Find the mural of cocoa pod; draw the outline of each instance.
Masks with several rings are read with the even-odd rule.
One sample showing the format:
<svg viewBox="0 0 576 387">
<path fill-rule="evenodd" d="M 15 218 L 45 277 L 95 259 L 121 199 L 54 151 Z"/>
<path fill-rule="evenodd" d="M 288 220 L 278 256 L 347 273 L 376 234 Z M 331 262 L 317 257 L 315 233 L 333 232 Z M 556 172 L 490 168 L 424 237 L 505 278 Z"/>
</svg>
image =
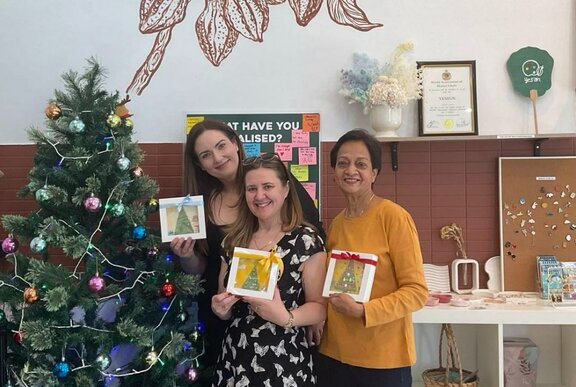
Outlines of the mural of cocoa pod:
<svg viewBox="0 0 576 387">
<path fill-rule="evenodd" d="M 154 44 L 145 61 L 136 72 L 131 82 L 127 88 L 126 92 L 133 90 L 139 95 L 145 89 L 160 66 L 167 46 L 170 41 L 173 27 L 177 24 L 184 20 L 186 8 L 190 0 L 141 0 L 139 15 L 139 30 L 143 33 L 158 33 L 155 39 Z"/>
<path fill-rule="evenodd" d="M 371 23 L 368 19 L 364 11 L 358 7 L 355 0 L 327 0 L 327 4 L 330 17 L 338 24 L 350 26 L 361 31 L 368 31 L 374 28 L 383 26 L 379 23 Z"/>
<path fill-rule="evenodd" d="M 267 29 L 269 18 L 269 9 L 266 0 L 226 0 L 225 15 L 226 19 L 231 26 L 243 36 L 254 41 L 259 42 L 263 42 L 263 32 Z"/>
<path fill-rule="evenodd" d="M 257 42 L 261 42 L 269 22 L 269 5 L 283 4 L 286 0 L 205 0 L 205 7 L 196 20 L 195 29 L 200 47 L 204 55 L 214 66 L 218 66 L 232 51 L 240 35 Z M 141 0 L 139 11 L 139 31 L 144 34 L 157 33 L 154 44 L 145 61 L 136 72 L 126 92 L 134 90 L 139 96 L 147 86 L 160 66 L 172 35 L 172 29 L 186 18 L 186 10 L 190 0 Z M 383 25 L 379 23 L 371 23 L 362 9 L 358 7 L 355 0 L 326 0 L 329 14 L 333 21 L 339 24 L 352 27 L 361 31 L 367 31 Z M 323 0 L 287 0 L 295 14 L 297 23 L 305 27 L 318 13 Z"/>
<path fill-rule="evenodd" d="M 196 21 L 196 33 L 200 47 L 206 57 L 214 66 L 218 66 L 230 53 L 236 44 L 239 33 L 227 23 L 224 13 L 224 9 L 226 0 L 206 0 L 204 9 Z"/>
<path fill-rule="evenodd" d="M 172 28 L 171 27 L 161 31 L 161 32 L 157 34 L 153 47 L 145 61 L 137 71 L 126 90 L 126 94 L 133 89 L 140 96 L 142 92 L 147 86 L 151 80 L 154 74 L 158 69 L 163 59 L 166 48 L 171 38 Z"/>
<path fill-rule="evenodd" d="M 151 33 L 158 32 L 181 22 L 185 17 L 186 8 L 190 0 L 176 0 L 172 1 L 160 0 L 142 0 L 140 5 L 139 20 L 139 30 L 143 33 Z"/>
<path fill-rule="evenodd" d="M 322 0 L 288 0 L 290 6 L 295 14 L 297 23 L 302 26 L 306 26 L 317 14 L 322 4 Z"/>
</svg>

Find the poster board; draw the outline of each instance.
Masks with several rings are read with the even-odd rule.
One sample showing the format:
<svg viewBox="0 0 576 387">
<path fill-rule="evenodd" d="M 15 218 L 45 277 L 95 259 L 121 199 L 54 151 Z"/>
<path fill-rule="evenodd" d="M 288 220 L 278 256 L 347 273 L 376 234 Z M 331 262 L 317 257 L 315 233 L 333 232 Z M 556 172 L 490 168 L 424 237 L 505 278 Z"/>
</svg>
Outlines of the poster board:
<svg viewBox="0 0 576 387">
<path fill-rule="evenodd" d="M 500 244 L 502 261 L 503 289 L 507 291 L 523 291 L 532 292 L 537 291 L 537 275 L 536 264 L 537 256 L 555 256 L 560 261 L 576 261 L 576 157 L 567 156 L 565 157 L 499 157 L 500 215 Z"/>
<path fill-rule="evenodd" d="M 226 123 L 237 132 L 242 141 L 246 157 L 256 156 L 266 152 L 276 152 L 292 173 L 302 184 L 319 208 L 320 168 L 320 113 L 291 113 L 249 114 L 214 114 L 188 113 L 186 117 L 186 135 L 193 125 L 205 119 L 215 119 Z"/>
</svg>

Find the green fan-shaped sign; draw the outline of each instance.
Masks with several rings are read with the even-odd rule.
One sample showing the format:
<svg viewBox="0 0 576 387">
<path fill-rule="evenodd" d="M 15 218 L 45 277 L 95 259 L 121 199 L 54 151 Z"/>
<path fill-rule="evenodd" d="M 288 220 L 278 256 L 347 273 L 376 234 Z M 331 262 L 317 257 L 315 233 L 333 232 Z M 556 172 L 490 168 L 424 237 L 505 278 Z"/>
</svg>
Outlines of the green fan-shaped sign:
<svg viewBox="0 0 576 387">
<path fill-rule="evenodd" d="M 515 90 L 527 97 L 531 97 L 530 90 L 536 90 L 538 95 L 541 96 L 551 87 L 551 77 L 554 61 L 547 51 L 534 47 L 525 47 L 511 54 L 507 62 L 507 69 Z"/>
</svg>

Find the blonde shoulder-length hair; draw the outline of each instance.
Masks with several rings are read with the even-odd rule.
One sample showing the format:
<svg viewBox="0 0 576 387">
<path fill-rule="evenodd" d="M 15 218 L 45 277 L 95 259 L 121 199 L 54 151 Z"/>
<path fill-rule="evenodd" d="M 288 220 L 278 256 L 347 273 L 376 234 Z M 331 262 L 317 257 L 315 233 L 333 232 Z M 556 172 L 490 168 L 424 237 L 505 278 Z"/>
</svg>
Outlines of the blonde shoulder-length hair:
<svg viewBox="0 0 576 387">
<path fill-rule="evenodd" d="M 248 247 L 253 235 L 258 229 L 258 219 L 250 210 L 244 197 L 245 189 L 246 191 L 245 177 L 247 173 L 253 170 L 261 168 L 267 168 L 273 170 L 280 181 L 284 186 L 288 186 L 289 190 L 288 194 L 282 206 L 281 211 L 282 230 L 288 233 L 304 223 L 303 212 L 299 198 L 292 182 L 292 178 L 283 163 L 278 157 L 270 159 L 255 158 L 255 161 L 250 164 L 243 166 L 243 175 L 242 182 L 241 199 L 238 204 L 238 215 L 236 221 L 226 228 L 226 236 L 223 243 L 224 253 L 229 256 L 232 256 L 234 247 Z"/>
</svg>

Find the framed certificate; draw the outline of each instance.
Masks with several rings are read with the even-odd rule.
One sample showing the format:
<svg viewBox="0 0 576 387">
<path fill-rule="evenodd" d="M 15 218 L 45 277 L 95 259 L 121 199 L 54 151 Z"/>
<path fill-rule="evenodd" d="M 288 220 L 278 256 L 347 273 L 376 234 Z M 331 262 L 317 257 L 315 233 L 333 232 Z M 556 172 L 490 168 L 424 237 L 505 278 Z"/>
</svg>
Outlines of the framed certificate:
<svg viewBox="0 0 576 387">
<path fill-rule="evenodd" d="M 419 136 L 431 136 L 438 135 L 442 136 L 455 135 L 478 135 L 476 91 L 475 61 L 451 61 L 449 62 L 417 62 L 418 68 L 422 70 L 422 98 L 418 101 L 419 123 Z"/>
</svg>

